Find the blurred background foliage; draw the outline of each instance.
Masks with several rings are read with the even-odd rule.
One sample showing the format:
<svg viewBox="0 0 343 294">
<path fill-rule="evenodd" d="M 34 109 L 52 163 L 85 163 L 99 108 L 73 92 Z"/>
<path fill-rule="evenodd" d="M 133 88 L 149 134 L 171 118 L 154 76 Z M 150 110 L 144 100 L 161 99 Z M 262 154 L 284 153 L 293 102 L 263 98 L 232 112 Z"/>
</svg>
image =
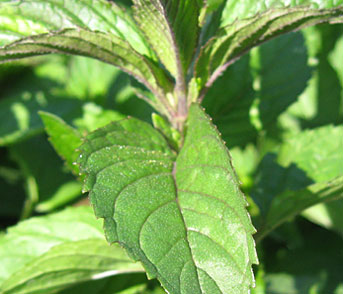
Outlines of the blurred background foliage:
<svg viewBox="0 0 343 294">
<path fill-rule="evenodd" d="M 343 25 L 322 25 L 284 36 L 258 47 L 231 66 L 214 85 L 202 103 L 217 125 L 232 154 L 234 165 L 250 204 L 249 208 L 255 227 L 262 230 L 267 219 L 271 213 L 281 213 L 283 208 L 281 198 L 284 192 L 294 192 L 293 202 L 297 205 L 297 193 L 315 183 L 324 183 L 343 175 Z M 7 228 L 33 216 L 55 213 L 69 206 L 88 205 L 82 191 L 76 168 L 72 168 L 72 162 L 65 164 L 58 154 L 63 154 L 63 150 L 54 150 L 44 129 L 42 112 L 56 115 L 72 127 L 79 137 L 114 120 L 119 120 L 129 115 L 150 122 L 153 110 L 136 95 L 139 85 L 126 74 L 111 66 L 82 57 L 48 56 L 0 65 L 0 211 L 1 241 Z M 343 294 L 343 199 L 315 205 L 303 211 L 300 216 L 288 218 L 257 245 L 261 264 L 256 268 L 257 286 L 253 294 Z M 144 273 L 106 277 L 92 282 L 84 282 L 62 290 L 57 293 L 164 293 L 155 280 L 148 283 Z"/>
</svg>

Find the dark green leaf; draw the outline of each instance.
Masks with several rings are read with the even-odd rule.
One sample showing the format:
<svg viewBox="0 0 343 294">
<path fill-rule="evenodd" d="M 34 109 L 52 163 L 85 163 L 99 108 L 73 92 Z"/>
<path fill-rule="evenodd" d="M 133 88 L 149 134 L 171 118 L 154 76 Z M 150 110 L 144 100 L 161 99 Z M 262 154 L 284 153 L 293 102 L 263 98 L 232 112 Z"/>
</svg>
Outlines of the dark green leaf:
<svg viewBox="0 0 343 294">
<path fill-rule="evenodd" d="M 119 241 L 128 251 L 132 257 L 143 262 L 149 277 L 157 277 L 169 293 L 232 293 L 233 289 L 239 293 L 246 293 L 253 283 L 251 264 L 257 262 L 253 239 L 251 235 L 254 231 L 245 208 L 246 204 L 237 179 L 233 171 L 229 154 L 218 133 L 200 107 L 196 104 L 191 106 L 189 115 L 186 139 L 176 160 L 162 136 L 150 126 L 134 119 L 130 119 L 112 124 L 89 135 L 85 143 L 81 148 L 81 171 L 87 174 L 84 189 L 91 190 L 90 197 L 96 216 L 105 218 L 105 230 L 107 238 L 110 242 Z"/>
</svg>

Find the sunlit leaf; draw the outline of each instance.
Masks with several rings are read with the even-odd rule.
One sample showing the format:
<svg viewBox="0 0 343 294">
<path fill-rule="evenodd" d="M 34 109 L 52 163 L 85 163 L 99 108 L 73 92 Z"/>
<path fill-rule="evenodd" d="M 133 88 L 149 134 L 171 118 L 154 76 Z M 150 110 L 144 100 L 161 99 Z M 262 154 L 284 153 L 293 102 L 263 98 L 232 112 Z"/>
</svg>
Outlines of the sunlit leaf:
<svg viewBox="0 0 343 294">
<path fill-rule="evenodd" d="M 253 283 L 251 264 L 257 262 L 252 235 L 254 231 L 245 208 L 246 204 L 243 194 L 239 191 L 239 183 L 233 170 L 229 154 L 214 126 L 198 105 L 192 105 L 190 109 L 186 139 L 180 153 L 176 158 L 161 135 L 149 125 L 134 119 L 130 119 L 109 125 L 89 135 L 85 143 L 81 148 L 81 171 L 88 175 L 83 188 L 91 191 L 90 198 L 97 216 L 105 219 L 104 227 L 107 238 L 110 242 L 119 241 L 128 251 L 132 257 L 143 262 L 149 277 L 157 277 L 169 293 L 232 293 L 233 289 L 245 294 Z"/>
</svg>

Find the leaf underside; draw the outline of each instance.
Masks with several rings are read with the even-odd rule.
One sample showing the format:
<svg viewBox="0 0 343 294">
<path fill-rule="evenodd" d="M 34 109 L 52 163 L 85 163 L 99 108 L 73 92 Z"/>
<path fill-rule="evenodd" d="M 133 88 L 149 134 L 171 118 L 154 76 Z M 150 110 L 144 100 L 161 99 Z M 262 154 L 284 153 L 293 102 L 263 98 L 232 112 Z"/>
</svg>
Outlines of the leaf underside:
<svg viewBox="0 0 343 294">
<path fill-rule="evenodd" d="M 105 219 L 104 225 L 108 242 L 120 242 L 135 260 L 141 260 L 150 278 L 157 277 L 169 293 L 246 293 L 253 284 L 251 265 L 257 261 L 252 235 L 255 231 L 245 208 L 246 203 L 231 164 L 230 156 L 217 131 L 208 118 L 197 104 L 193 104 L 190 109 L 188 121 L 188 130 L 184 145 L 177 157 L 169 148 L 163 137 L 149 125 L 132 118 L 112 124 L 89 135 L 81 148 L 81 155 L 79 160 L 81 171 L 87 175 L 84 188 L 91 191 L 90 198 L 97 216 Z"/>
</svg>

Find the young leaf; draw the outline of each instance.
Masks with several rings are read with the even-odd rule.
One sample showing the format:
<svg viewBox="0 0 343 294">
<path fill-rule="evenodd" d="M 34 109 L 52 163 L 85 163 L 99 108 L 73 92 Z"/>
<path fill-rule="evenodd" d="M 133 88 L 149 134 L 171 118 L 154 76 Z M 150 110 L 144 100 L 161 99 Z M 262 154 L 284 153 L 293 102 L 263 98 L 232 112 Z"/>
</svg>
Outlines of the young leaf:
<svg viewBox="0 0 343 294">
<path fill-rule="evenodd" d="M 223 71 L 240 57 L 252 48 L 270 39 L 289 32 L 296 31 L 307 26 L 314 25 L 320 23 L 336 23 L 343 22 L 343 7 L 321 10 L 310 9 L 306 7 L 297 7 L 295 8 L 275 9 L 269 10 L 261 14 L 249 19 L 236 22 L 219 30 L 215 35 L 202 49 L 195 68 L 195 74 L 200 88 L 203 88 L 203 95 L 206 90 L 220 75 Z"/>
<path fill-rule="evenodd" d="M 201 1 L 197 0 L 190 1 L 180 0 L 154 0 L 150 1 L 144 0 L 134 0 L 134 4 L 135 17 L 139 25 L 162 62 L 173 76 L 177 79 L 179 75 L 185 74 L 192 60 L 197 44 L 199 30 L 198 19 L 201 6 Z"/>
<path fill-rule="evenodd" d="M 254 231 L 245 208 L 246 203 L 233 170 L 229 154 L 217 131 L 208 118 L 196 103 L 190 107 L 185 143 L 176 159 L 163 137 L 149 125 L 133 119 L 126 120 L 112 124 L 87 136 L 87 140 L 81 147 L 80 164 L 82 173 L 88 174 L 83 188 L 90 191 L 90 198 L 97 216 L 105 219 L 104 226 L 108 241 L 121 243 L 135 260 L 141 260 L 150 278 L 157 277 L 169 293 L 241 293 L 246 293 L 253 284 L 251 265 L 257 261 L 252 235 Z"/>
<path fill-rule="evenodd" d="M 46 131 L 50 138 L 50 141 L 57 152 L 66 162 L 69 169 L 73 171 L 77 175 L 79 174 L 79 170 L 77 166 L 73 164 L 77 160 L 77 155 L 76 148 L 80 146 L 82 142 L 81 138 L 81 134 L 75 129 L 68 125 L 60 118 L 50 113 L 41 111 L 39 114 L 43 121 Z"/>
</svg>

